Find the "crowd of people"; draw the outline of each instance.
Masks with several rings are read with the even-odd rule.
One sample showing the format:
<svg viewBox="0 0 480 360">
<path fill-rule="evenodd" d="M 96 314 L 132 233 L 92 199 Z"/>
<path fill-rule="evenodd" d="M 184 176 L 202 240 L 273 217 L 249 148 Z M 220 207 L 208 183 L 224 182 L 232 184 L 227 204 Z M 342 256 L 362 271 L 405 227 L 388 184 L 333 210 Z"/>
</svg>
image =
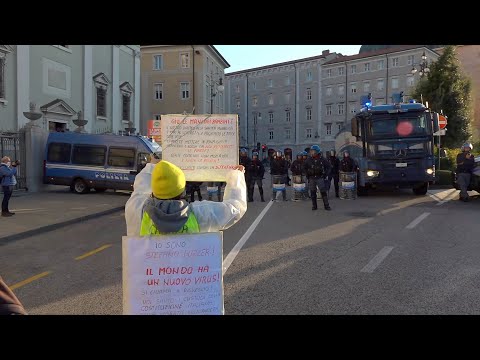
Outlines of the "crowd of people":
<svg viewBox="0 0 480 360">
<path fill-rule="evenodd" d="M 339 172 L 356 172 L 357 166 L 348 151 L 344 151 L 342 159 L 337 158 L 335 150 L 330 151 L 328 155 L 324 157 L 320 147 L 314 144 L 308 151 L 303 151 L 297 154 L 297 158 L 292 162 L 289 157 L 284 155 L 281 151 L 276 151 L 273 155 L 270 161 L 270 170 L 272 185 L 272 201 L 276 200 L 277 192 L 281 192 L 284 201 L 288 201 L 285 186 L 289 186 L 291 181 L 290 176 L 290 172 L 293 177 L 294 183 L 303 183 L 308 191 L 304 192 L 305 198 L 310 198 L 312 202 L 312 210 L 317 210 L 317 190 L 320 191 L 325 210 L 331 210 L 327 193 L 330 191 L 332 180 L 335 188 L 335 196 L 339 197 Z M 263 163 L 259 158 L 258 152 L 253 152 L 251 160 L 248 156 L 248 151 L 244 148 L 240 152 L 240 164 L 245 167 L 245 179 L 248 191 L 248 202 L 253 202 L 255 185 L 257 185 L 260 194 L 261 202 L 265 201 L 263 186 L 265 171 Z"/>
</svg>

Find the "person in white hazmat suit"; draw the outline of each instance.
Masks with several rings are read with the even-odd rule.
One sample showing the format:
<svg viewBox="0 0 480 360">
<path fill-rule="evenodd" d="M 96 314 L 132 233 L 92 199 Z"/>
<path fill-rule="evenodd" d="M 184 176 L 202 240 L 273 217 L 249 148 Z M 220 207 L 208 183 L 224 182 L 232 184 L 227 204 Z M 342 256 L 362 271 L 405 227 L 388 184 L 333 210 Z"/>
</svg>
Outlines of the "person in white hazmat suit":
<svg viewBox="0 0 480 360">
<path fill-rule="evenodd" d="M 186 184 L 185 177 L 182 170 L 167 161 L 152 160 L 136 176 L 134 184 L 134 190 L 125 207 L 125 215 L 127 227 L 127 236 L 138 236 L 176 233 L 215 232 L 227 229 L 240 220 L 247 210 L 247 194 L 244 174 L 245 168 L 240 165 L 234 170 L 229 171 L 227 175 L 223 202 L 205 201 L 189 203 L 181 198 Z"/>
</svg>

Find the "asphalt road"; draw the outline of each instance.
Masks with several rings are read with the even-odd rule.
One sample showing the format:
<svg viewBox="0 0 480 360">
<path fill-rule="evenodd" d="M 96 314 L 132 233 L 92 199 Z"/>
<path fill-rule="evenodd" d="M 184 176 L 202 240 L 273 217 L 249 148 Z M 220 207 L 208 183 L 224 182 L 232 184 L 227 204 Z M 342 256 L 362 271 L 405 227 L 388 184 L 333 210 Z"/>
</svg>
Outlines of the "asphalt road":
<svg viewBox="0 0 480 360">
<path fill-rule="evenodd" d="M 224 257 L 228 255 L 265 207 L 269 208 L 233 261 L 224 276 L 226 314 L 480 314 L 480 243 L 478 235 L 478 215 L 480 211 L 480 198 L 467 203 L 455 201 L 458 196 L 454 189 L 432 191 L 435 195 L 417 197 L 406 191 L 378 193 L 353 201 L 331 200 L 332 211 L 311 211 L 309 202 L 250 203 L 246 217 L 224 234 Z M 121 254 L 121 238 L 125 231 L 123 213 L 119 212 L 67 228 L 0 245 L 0 273 L 31 314 L 122 314 Z"/>
</svg>

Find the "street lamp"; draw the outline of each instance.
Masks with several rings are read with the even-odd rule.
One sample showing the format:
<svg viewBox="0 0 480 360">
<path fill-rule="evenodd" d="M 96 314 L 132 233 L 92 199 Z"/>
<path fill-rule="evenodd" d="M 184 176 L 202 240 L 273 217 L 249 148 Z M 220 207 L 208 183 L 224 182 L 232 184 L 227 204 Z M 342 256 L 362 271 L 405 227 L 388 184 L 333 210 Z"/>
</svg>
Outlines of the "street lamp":
<svg viewBox="0 0 480 360">
<path fill-rule="evenodd" d="M 210 102 L 210 114 L 213 114 L 213 104 L 214 98 L 219 92 L 223 92 L 225 88 L 223 84 L 223 80 L 220 76 L 218 81 L 218 85 L 216 88 L 217 91 L 215 93 L 215 85 L 216 83 L 213 79 L 213 70 L 211 73 L 210 79 L 210 83 L 209 83 L 211 91 L 210 93 L 211 97 Z"/>
<path fill-rule="evenodd" d="M 428 74 L 430 70 L 428 66 L 427 56 L 426 55 L 425 51 L 424 51 L 421 58 L 422 60 L 422 62 L 418 64 L 416 64 L 420 66 L 419 76 L 422 77 Z M 411 72 L 413 76 L 418 70 L 413 65 Z"/>
</svg>

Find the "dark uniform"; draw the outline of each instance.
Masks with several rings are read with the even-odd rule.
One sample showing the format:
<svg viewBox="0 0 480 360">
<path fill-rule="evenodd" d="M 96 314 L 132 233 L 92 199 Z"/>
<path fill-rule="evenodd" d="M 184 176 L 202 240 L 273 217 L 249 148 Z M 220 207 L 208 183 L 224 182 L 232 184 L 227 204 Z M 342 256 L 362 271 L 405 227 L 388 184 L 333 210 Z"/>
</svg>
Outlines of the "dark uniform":
<svg viewBox="0 0 480 360">
<path fill-rule="evenodd" d="M 251 160 L 248 156 L 244 155 L 246 156 L 240 156 L 240 157 L 239 161 L 241 166 L 242 164 L 245 168 L 245 172 L 244 177 L 245 175 L 245 180 L 247 188 L 248 189 L 250 185 L 251 177 L 249 170 L 251 162 Z"/>
<path fill-rule="evenodd" d="M 340 165 L 340 161 L 337 157 L 333 155 L 328 157 L 328 160 L 331 166 L 331 170 L 329 176 L 328 174 L 327 183 L 327 193 L 329 192 L 331 184 L 332 179 L 334 183 L 334 185 L 336 197 L 339 197 L 339 177 Z"/>
<path fill-rule="evenodd" d="M 283 158 L 279 157 L 275 157 L 271 162 L 271 175 L 273 176 L 275 175 L 284 177 L 282 182 L 286 184 L 288 175 L 288 168 L 289 168 L 287 160 Z M 286 201 L 286 189 L 282 191 L 283 200 Z M 272 200 L 276 199 L 275 198 L 276 193 L 274 191 L 273 194 Z"/>
<path fill-rule="evenodd" d="M 457 172 L 457 183 L 460 188 L 460 200 L 465 201 L 469 201 L 468 189 L 471 180 L 471 176 L 475 165 L 474 161 L 474 157 L 468 150 L 457 155 L 456 164 L 457 162 L 456 174 Z"/>
<path fill-rule="evenodd" d="M 304 174 L 303 163 L 303 159 L 298 159 L 298 156 L 297 159 L 294 161 L 293 162 L 290 169 L 291 169 L 292 175 L 296 176 L 300 176 Z"/>
<path fill-rule="evenodd" d="M 350 157 L 346 157 L 344 156 L 342 160 L 340 162 L 340 171 L 345 172 L 355 172 L 357 169 L 357 165 L 356 165 L 354 160 Z"/>
<path fill-rule="evenodd" d="M 261 201 L 264 202 L 263 182 L 264 172 L 265 174 L 265 169 L 262 163 L 259 159 L 253 159 L 250 163 L 249 168 L 245 170 L 250 174 L 250 181 L 248 189 L 248 201 L 253 203 L 254 188 L 256 183 L 257 184 L 261 198 Z"/>
<path fill-rule="evenodd" d="M 190 195 L 190 202 L 194 202 L 195 200 L 195 192 L 197 192 L 198 200 L 201 201 L 202 201 L 201 191 L 200 187 L 202 184 L 202 182 L 187 182 L 186 185 L 186 191 L 187 195 Z"/>
<path fill-rule="evenodd" d="M 318 155 L 316 155 L 307 159 L 304 164 L 304 168 L 307 176 L 312 204 L 312 210 L 317 210 L 317 187 L 319 188 L 324 204 L 324 208 L 327 210 L 331 210 L 329 204 L 326 191 L 325 180 L 330 172 L 331 167 L 329 162 L 325 159 Z"/>
</svg>

